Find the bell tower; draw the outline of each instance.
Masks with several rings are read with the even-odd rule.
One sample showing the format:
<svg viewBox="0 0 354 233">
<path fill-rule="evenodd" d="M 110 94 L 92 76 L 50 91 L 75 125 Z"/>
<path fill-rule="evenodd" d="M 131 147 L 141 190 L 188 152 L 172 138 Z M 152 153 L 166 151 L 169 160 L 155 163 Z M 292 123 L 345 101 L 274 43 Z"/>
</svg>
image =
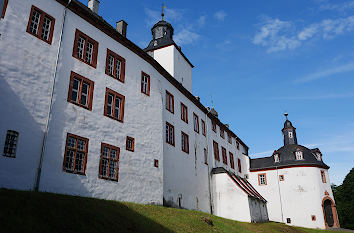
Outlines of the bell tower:
<svg viewBox="0 0 354 233">
<path fill-rule="evenodd" d="M 288 113 L 284 113 L 285 118 L 286 116 L 286 121 L 284 123 L 284 128 L 282 130 L 284 141 L 284 146 L 286 145 L 293 144 L 297 144 L 296 129 L 288 119 Z"/>
<path fill-rule="evenodd" d="M 152 39 L 149 44 L 144 50 L 146 52 L 152 57 L 167 71 L 179 82 L 189 91 L 192 92 L 192 68 L 194 67 L 187 58 L 182 52 L 181 47 L 176 44 L 173 39 L 174 29 L 171 24 L 164 20 L 165 15 L 163 9 L 165 8 L 163 5 L 161 15 L 161 20 L 154 25 L 151 29 Z"/>
</svg>

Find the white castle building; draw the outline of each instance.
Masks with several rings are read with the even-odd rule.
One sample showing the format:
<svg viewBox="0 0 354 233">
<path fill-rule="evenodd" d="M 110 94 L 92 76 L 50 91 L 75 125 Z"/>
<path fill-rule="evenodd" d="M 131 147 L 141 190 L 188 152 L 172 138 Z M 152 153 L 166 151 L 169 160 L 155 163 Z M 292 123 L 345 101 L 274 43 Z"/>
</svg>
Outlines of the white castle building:
<svg viewBox="0 0 354 233">
<path fill-rule="evenodd" d="M 322 228 L 339 226 L 326 166 L 323 162 L 319 150 L 310 150 L 297 144 L 295 130 L 288 120 L 284 128 L 285 146 L 276 151 L 271 158 L 249 159 L 247 145 L 225 124 L 220 121 L 215 110 L 204 107 L 192 93 L 192 65 L 173 40 L 173 26 L 162 19 L 152 27 L 153 38 L 147 48 L 143 50 L 126 38 L 127 22 L 120 20 L 115 29 L 98 15 L 99 0 L 89 0 L 88 8 L 76 0 L 0 0 L 0 103 L 2 110 L 0 120 L 0 147 L 4 149 L 0 161 L 0 187 L 24 190 L 35 190 L 139 203 L 163 205 L 197 210 L 240 221 L 259 222 L 271 220 L 305 227 Z"/>
</svg>

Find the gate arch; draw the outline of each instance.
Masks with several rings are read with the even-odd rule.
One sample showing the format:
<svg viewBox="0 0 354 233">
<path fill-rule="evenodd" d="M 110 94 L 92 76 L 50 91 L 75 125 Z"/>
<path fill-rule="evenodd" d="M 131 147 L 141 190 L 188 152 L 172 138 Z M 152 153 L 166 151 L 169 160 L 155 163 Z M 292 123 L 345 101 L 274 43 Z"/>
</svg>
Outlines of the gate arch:
<svg viewBox="0 0 354 233">
<path fill-rule="evenodd" d="M 340 227 L 335 203 L 334 202 L 330 197 L 326 196 L 327 197 L 324 197 L 322 201 L 322 205 L 324 220 L 326 228 L 335 227 L 333 228 L 338 228 Z"/>
</svg>

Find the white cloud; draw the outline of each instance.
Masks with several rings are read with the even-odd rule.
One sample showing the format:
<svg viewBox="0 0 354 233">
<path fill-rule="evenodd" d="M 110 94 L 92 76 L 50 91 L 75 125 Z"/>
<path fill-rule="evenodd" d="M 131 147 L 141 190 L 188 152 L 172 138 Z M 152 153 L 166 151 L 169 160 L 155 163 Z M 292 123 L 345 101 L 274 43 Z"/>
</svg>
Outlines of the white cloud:
<svg viewBox="0 0 354 233">
<path fill-rule="evenodd" d="M 331 10 L 344 11 L 349 10 L 354 8 L 354 1 L 347 1 L 349 2 L 345 2 L 341 4 L 331 4 L 327 3 L 323 4 L 320 5 L 320 10 Z"/>
<path fill-rule="evenodd" d="M 226 11 L 220 10 L 216 12 L 215 12 L 214 16 L 217 20 L 222 21 L 224 21 L 225 17 L 226 19 L 227 13 L 225 12 Z"/>
<path fill-rule="evenodd" d="M 174 41 L 179 45 L 188 44 L 192 43 L 199 39 L 199 34 L 198 34 L 191 29 L 193 28 L 183 28 L 182 30 L 177 33 L 174 37 Z"/>
<path fill-rule="evenodd" d="M 201 27 L 205 25 L 206 20 L 206 16 L 204 15 L 202 16 L 200 16 L 197 21 L 198 25 Z"/>
<path fill-rule="evenodd" d="M 319 79 L 328 77 L 329 76 L 352 71 L 354 70 L 354 62 L 350 63 L 349 63 L 336 67 L 327 69 L 309 74 L 301 78 L 295 80 L 294 83 L 303 83 Z"/>
<path fill-rule="evenodd" d="M 169 21 L 173 21 L 177 22 L 182 20 L 185 11 L 182 9 L 172 9 L 169 8 L 165 9 L 165 20 Z M 146 19 L 146 23 L 150 26 L 154 25 L 156 23 L 161 20 L 161 12 L 159 11 L 152 10 L 148 8 L 145 8 L 145 13 L 147 17 Z"/>
<path fill-rule="evenodd" d="M 265 18 L 261 24 L 261 26 L 259 30 L 256 34 L 253 39 L 254 44 L 269 48 L 266 51 L 273 52 L 287 50 L 291 50 L 299 47 L 302 43 L 315 37 L 326 39 L 331 39 L 339 35 L 349 32 L 354 31 L 354 15 L 345 18 L 329 19 L 322 20 L 321 22 L 311 24 L 299 30 L 296 27 L 292 22 L 288 21 L 284 21 L 277 19 Z"/>
</svg>

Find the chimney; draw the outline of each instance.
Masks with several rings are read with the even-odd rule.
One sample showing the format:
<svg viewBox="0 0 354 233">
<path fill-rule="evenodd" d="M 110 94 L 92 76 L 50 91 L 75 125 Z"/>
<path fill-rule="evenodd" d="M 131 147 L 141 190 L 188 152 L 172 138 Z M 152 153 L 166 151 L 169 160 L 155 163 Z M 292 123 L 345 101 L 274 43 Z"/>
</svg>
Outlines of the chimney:
<svg viewBox="0 0 354 233">
<path fill-rule="evenodd" d="M 123 20 L 121 20 L 117 22 L 116 25 L 116 29 L 122 36 L 126 37 L 127 33 L 127 26 L 128 24 Z"/>
<path fill-rule="evenodd" d="M 98 14 L 99 8 L 99 2 L 100 4 L 99 0 L 88 0 L 88 8 L 93 12 L 96 14 Z"/>
</svg>

